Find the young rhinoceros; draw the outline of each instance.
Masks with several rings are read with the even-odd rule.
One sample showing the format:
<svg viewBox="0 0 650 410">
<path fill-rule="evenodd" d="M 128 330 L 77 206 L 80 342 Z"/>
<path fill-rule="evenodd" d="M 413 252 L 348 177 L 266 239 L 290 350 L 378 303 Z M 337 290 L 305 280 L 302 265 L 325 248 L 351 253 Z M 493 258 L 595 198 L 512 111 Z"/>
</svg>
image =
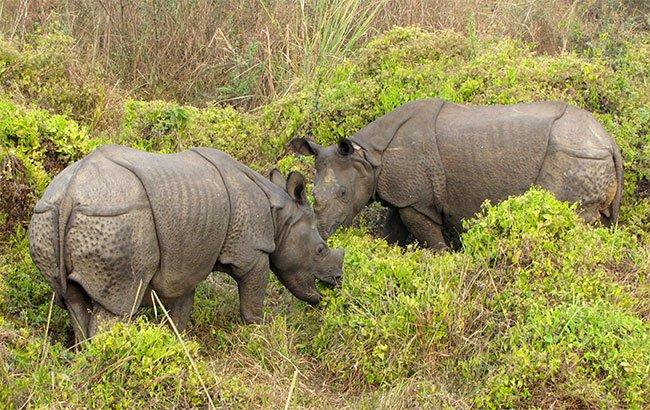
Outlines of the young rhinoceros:
<svg viewBox="0 0 650 410">
<path fill-rule="evenodd" d="M 269 268 L 296 297 L 313 304 L 322 299 L 315 285 L 315 278 L 334 285 L 342 274 L 343 251 L 329 249 L 317 231 L 314 215 L 306 198 L 303 177 L 298 173 L 290 174 L 286 183 L 277 171 L 272 176 L 274 183 L 220 151 L 208 148 L 196 148 L 176 154 L 151 154 L 120 146 L 109 145 L 102 147 L 64 170 L 53 180 L 36 206 L 30 225 L 30 252 L 36 264 L 54 288 L 57 302 L 69 311 L 77 340 L 82 340 L 95 334 L 99 320 L 112 317 L 123 318 L 142 305 L 151 304 L 153 290 L 169 309 L 171 318 L 180 329 L 184 328 L 190 315 L 196 287 L 213 270 L 225 271 L 238 283 L 241 316 L 246 323 L 260 322 Z"/>
<path fill-rule="evenodd" d="M 378 119 L 337 145 L 324 147 L 303 138 L 292 139 L 291 146 L 297 153 L 316 156 L 315 209 L 321 234 L 325 238 L 341 225 L 350 223 L 355 215 L 371 201 L 376 200 L 389 208 L 384 234 L 389 241 L 403 244 L 409 232 L 417 239 L 436 249 L 447 246 L 443 232 L 453 232 L 452 239 L 461 229 L 461 221 L 475 214 L 486 199 L 494 203 L 513 195 L 519 195 L 535 184 L 552 192 L 561 200 L 580 202 L 582 216 L 588 221 L 599 220 L 607 224 L 616 221 L 619 210 L 623 180 L 622 158 L 616 144 L 589 112 L 558 102 L 544 102 L 503 106 L 461 106 L 438 99 L 429 99 L 409 103 Z"/>
</svg>

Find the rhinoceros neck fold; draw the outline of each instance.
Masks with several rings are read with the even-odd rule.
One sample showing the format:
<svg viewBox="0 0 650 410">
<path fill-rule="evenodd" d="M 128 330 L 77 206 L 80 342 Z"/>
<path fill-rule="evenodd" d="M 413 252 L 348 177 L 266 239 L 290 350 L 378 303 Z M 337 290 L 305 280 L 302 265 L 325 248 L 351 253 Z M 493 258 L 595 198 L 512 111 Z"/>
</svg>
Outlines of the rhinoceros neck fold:
<svg viewBox="0 0 650 410">
<path fill-rule="evenodd" d="M 377 119 L 360 130 L 353 136 L 350 139 L 364 150 L 366 158 L 371 165 L 376 168 L 381 167 L 381 161 L 383 154 L 389 147 L 391 143 L 401 128 L 415 116 L 423 111 L 433 111 L 437 114 L 444 104 L 444 101 L 440 99 L 426 99 L 408 103 L 385 115 Z M 435 118 L 431 118 L 432 124 L 435 124 Z"/>
<path fill-rule="evenodd" d="M 264 195 L 268 200 L 268 205 L 273 225 L 274 235 L 274 242 L 277 242 L 281 223 L 278 210 L 284 208 L 290 199 L 287 193 L 269 180 L 257 172 L 235 160 L 227 154 L 217 150 L 204 148 L 194 148 L 193 151 L 197 152 L 209 159 L 217 166 L 227 164 L 230 168 L 234 169 L 243 176 L 249 179 Z"/>
<path fill-rule="evenodd" d="M 269 200 L 269 205 L 274 231 L 274 241 L 277 245 L 282 229 L 283 223 L 282 212 L 279 211 L 284 208 L 289 199 L 287 193 L 273 183 L 261 175 L 251 170 L 250 172 L 246 172 L 246 175 L 256 184 Z"/>
<path fill-rule="evenodd" d="M 277 242 L 282 240 L 281 236 L 285 230 L 287 223 L 292 224 L 290 216 L 283 212 L 281 212 L 291 200 L 286 192 L 268 179 L 250 168 L 244 166 L 240 166 L 240 171 L 250 179 L 264 194 L 268 200 L 274 232 L 274 241 L 277 246 Z"/>
<path fill-rule="evenodd" d="M 377 119 L 357 132 L 351 139 L 356 145 L 360 146 L 363 152 L 363 156 L 373 169 L 373 193 L 370 201 L 378 201 L 385 202 L 388 200 L 383 197 L 380 187 L 381 183 L 383 162 L 386 151 L 393 148 L 393 142 L 398 137 L 402 141 L 420 137 L 411 133 L 414 125 L 427 128 L 435 135 L 435 126 L 438 115 L 445 104 L 443 99 L 425 99 L 408 103 Z"/>
</svg>

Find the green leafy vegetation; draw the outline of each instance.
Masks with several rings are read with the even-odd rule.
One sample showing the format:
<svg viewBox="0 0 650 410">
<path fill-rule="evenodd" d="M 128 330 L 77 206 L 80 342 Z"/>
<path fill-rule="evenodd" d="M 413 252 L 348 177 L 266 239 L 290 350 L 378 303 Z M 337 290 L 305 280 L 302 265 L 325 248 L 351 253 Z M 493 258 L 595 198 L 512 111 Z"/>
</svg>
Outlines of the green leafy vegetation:
<svg viewBox="0 0 650 410">
<path fill-rule="evenodd" d="M 326 300 L 320 331 L 313 343 L 316 357 L 331 371 L 346 379 L 360 379 L 370 384 L 389 385 L 403 378 L 426 374 L 436 374 L 456 384 L 448 369 L 462 370 L 461 389 L 470 387 L 475 404 L 482 407 L 518 407 L 541 406 L 554 396 L 587 406 L 599 405 L 643 407 L 649 398 L 647 367 L 650 363 L 648 323 L 643 320 L 643 302 L 634 292 L 648 279 L 647 253 L 627 231 L 586 227 L 569 204 L 558 202 L 550 193 L 532 189 L 522 197 L 512 198 L 496 206 L 486 205 L 481 216 L 467 222 L 468 232 L 462 236 L 465 249 L 462 253 L 436 255 L 417 249 L 400 250 L 352 231 L 337 236 L 333 244 L 346 247 L 346 279 L 341 290 L 332 292 Z M 579 394 L 576 385 L 585 391 Z"/>
<path fill-rule="evenodd" d="M 10 386 L 3 385 L 0 395 L 17 407 L 27 400 L 38 407 L 62 406 L 104 408 L 129 408 L 133 406 L 166 406 L 199 407 L 209 401 L 201 383 L 214 381 L 201 361 L 195 372 L 190 363 L 190 357 L 197 354 L 200 346 L 195 341 L 181 342 L 166 328 L 149 324 L 140 320 L 134 324 L 118 324 L 101 333 L 77 353 L 72 353 L 58 344 L 51 345 L 41 337 L 35 336 L 25 339 L 26 334 L 12 334 L 5 353 L 9 369 L 17 374 Z"/>
<path fill-rule="evenodd" d="M 567 51 L 553 55 L 540 53 L 540 44 L 507 37 L 483 37 L 470 26 L 468 32 L 394 28 L 345 53 L 350 58 L 300 67 L 313 73 L 293 82 L 289 92 L 255 109 L 245 110 L 213 103 L 197 105 L 160 100 L 144 101 L 111 87 L 98 69 L 83 64 L 73 40 L 61 30 L 28 36 L 21 42 L 0 41 L 0 225 L 0 402 L 8 407 L 207 407 L 210 399 L 219 407 L 330 407 L 569 408 L 644 408 L 650 405 L 650 284 L 650 196 L 650 89 L 650 37 L 643 30 L 625 37 L 594 37 L 586 26 L 575 25 Z M 324 145 L 350 135 L 374 119 L 411 100 L 437 96 L 457 103 L 504 104 L 543 99 L 561 99 L 593 112 L 621 146 L 625 161 L 625 191 L 620 224 L 612 228 L 585 226 L 573 206 L 559 201 L 538 188 L 498 204 L 485 204 L 480 214 L 466 222 L 462 251 L 436 254 L 413 245 L 401 250 L 367 234 L 375 220 L 367 220 L 332 237 L 329 244 L 346 249 L 344 282 L 340 289 L 324 289 L 324 302 L 315 309 L 295 299 L 274 279 L 268 288 L 264 325 L 240 326 L 236 285 L 225 275 L 215 274 L 199 287 L 191 325 L 179 340 L 150 309 L 131 323 L 117 325 L 77 348 L 73 348 L 68 314 L 52 302 L 51 288 L 29 258 L 26 228 L 34 203 L 55 174 L 103 143 L 121 143 L 150 151 L 174 152 L 198 145 L 217 147 L 264 173 L 271 167 L 312 173 L 313 159 L 288 154 L 285 144 L 294 136 L 311 136 Z M 336 41 L 315 62 L 337 53 Z M 321 34 L 311 32 L 314 48 Z"/>
</svg>

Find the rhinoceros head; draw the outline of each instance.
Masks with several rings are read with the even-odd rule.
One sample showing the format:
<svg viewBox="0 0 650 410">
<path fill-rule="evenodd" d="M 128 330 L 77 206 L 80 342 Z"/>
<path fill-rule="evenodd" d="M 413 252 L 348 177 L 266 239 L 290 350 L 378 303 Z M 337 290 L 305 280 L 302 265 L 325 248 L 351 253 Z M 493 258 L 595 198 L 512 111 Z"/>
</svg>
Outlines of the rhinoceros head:
<svg viewBox="0 0 650 410">
<path fill-rule="evenodd" d="M 316 219 L 313 211 L 306 197 L 304 176 L 297 172 L 292 172 L 286 181 L 278 171 L 274 170 L 271 174 L 271 180 L 277 185 L 285 189 L 291 199 L 281 210 L 285 215 L 278 220 L 284 221 L 282 227 L 277 227 L 280 234 L 276 242 L 276 249 L 271 255 L 271 262 L 272 268 L 283 285 L 289 289 L 293 295 L 304 301 L 314 304 L 320 302 L 321 296 L 315 285 L 316 279 L 331 285 L 338 285 L 341 279 L 344 251 L 340 249 L 330 249 L 317 230 Z"/>
<path fill-rule="evenodd" d="M 304 138 L 294 138 L 290 144 L 293 150 L 299 154 L 315 156 L 316 176 L 314 185 L 315 211 L 318 222 L 318 230 L 323 237 L 327 238 L 341 225 L 350 225 L 353 219 L 368 203 L 373 195 L 375 179 L 373 168 L 365 158 L 361 150 L 351 140 L 343 139 L 337 144 L 326 147 L 321 146 Z"/>
</svg>

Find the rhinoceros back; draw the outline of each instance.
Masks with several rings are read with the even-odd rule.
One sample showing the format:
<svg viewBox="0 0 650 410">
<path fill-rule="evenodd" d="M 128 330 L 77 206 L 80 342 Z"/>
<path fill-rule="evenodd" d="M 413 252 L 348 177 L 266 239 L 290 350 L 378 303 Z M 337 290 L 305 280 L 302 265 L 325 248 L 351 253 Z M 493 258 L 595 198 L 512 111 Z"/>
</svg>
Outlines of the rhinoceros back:
<svg viewBox="0 0 650 410">
<path fill-rule="evenodd" d="M 459 226 L 462 219 L 470 217 L 479 210 L 483 201 L 499 202 L 509 196 L 522 194 L 535 183 L 546 154 L 551 128 L 556 120 L 562 116 L 566 108 L 566 104 L 557 102 L 543 102 L 508 106 L 463 106 L 446 103 L 436 118 L 435 133 L 442 163 L 445 171 L 447 192 L 446 204 L 450 212 L 448 216 L 453 224 Z"/>
</svg>

